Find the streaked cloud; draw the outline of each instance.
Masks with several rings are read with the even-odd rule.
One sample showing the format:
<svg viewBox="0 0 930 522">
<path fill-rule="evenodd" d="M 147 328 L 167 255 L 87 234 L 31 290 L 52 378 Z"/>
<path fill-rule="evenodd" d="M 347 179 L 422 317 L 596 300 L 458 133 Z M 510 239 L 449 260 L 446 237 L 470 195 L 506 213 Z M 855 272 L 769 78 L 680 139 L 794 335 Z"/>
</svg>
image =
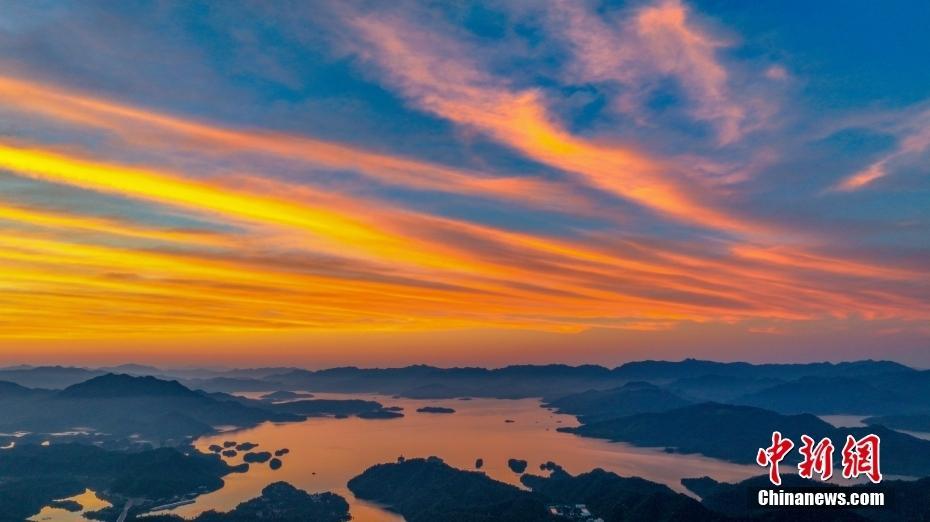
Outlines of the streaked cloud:
<svg viewBox="0 0 930 522">
<path fill-rule="evenodd" d="M 873 104 L 811 116 L 818 99 L 801 89 L 812 66 L 793 62 L 791 53 L 760 52 L 757 36 L 677 0 L 661 0 L 617 8 L 589 2 L 557 2 L 541 10 L 518 3 L 490 7 L 498 25 L 484 28 L 466 5 L 383 4 L 363 12 L 346 3 L 321 3 L 311 16 L 297 8 L 283 15 L 274 6 L 221 4 L 208 16 L 170 7 L 149 16 L 133 7 L 115 14 L 123 32 L 158 42 L 158 24 L 194 15 L 205 28 L 225 18 L 249 21 L 258 10 L 269 22 L 275 43 L 260 60 L 261 30 L 225 40 L 234 63 L 228 67 L 207 35 L 172 24 L 182 34 L 159 61 L 96 60 L 69 69 L 48 65 L 69 61 L 68 48 L 50 32 L 45 47 L 35 43 L 59 16 L 96 8 L 78 4 L 24 25 L 13 20 L 0 27 L 0 40 L 19 53 L 0 52 L 0 333 L 9 343 L 73 338 L 81 345 L 128 337 L 157 344 L 175 336 L 273 336 L 430 332 L 439 352 L 464 330 L 513 331 L 512 340 L 559 333 L 564 360 L 573 360 L 573 339 L 587 339 L 579 354 L 631 339 L 685 342 L 692 331 L 713 332 L 728 357 L 747 339 L 789 346 L 795 339 L 849 339 L 849 332 L 868 332 L 877 357 L 889 339 L 921 339 L 930 314 L 930 255 L 924 179 L 916 175 L 930 147 L 925 102 L 882 111 Z M 161 84 L 120 92 L 150 76 L 174 71 L 203 75 L 178 81 L 214 86 L 214 97 Z M 62 34 L 81 35 L 74 45 L 107 48 L 113 42 L 92 30 L 94 16 L 70 18 Z M 913 192 L 881 190 L 897 173 Z M 339 124 L 354 133 L 325 132 L 321 117 Z M 379 121 L 370 129 L 355 120 Z"/>
<path fill-rule="evenodd" d="M 897 143 L 892 151 L 882 156 L 861 170 L 841 180 L 833 189 L 840 191 L 854 191 L 866 188 L 876 181 L 889 175 L 894 169 L 913 165 L 927 160 L 927 152 L 930 148 L 930 110 L 921 110 L 915 114 L 903 115 L 898 116 L 899 120 L 890 125 L 889 131 L 894 135 Z"/>
</svg>

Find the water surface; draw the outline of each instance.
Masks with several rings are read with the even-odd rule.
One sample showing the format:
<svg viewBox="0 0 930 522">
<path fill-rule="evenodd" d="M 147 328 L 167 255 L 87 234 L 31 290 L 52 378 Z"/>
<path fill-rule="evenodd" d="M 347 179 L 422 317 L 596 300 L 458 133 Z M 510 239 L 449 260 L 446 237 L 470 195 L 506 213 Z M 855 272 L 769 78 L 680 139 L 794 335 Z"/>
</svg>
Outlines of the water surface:
<svg viewBox="0 0 930 522">
<path fill-rule="evenodd" d="M 528 473 L 539 473 L 539 464 L 552 460 L 574 474 L 600 467 L 625 476 L 637 476 L 665 484 L 678 491 L 687 492 L 680 484 L 680 478 L 707 475 L 719 480 L 736 481 L 760 474 L 759 467 L 738 465 L 698 456 L 669 454 L 659 449 L 647 449 L 556 432 L 557 427 L 578 425 L 573 416 L 552 413 L 534 399 L 417 400 L 355 394 L 318 394 L 314 397 L 330 399 L 361 398 L 375 400 L 387 406 L 403 406 L 405 417 L 391 420 L 312 418 L 304 422 L 279 424 L 267 423 L 254 428 L 201 438 L 194 443 L 200 450 L 227 440 L 261 444 L 255 451 L 289 448 L 290 454 L 283 457 L 283 467 L 275 472 L 265 464 L 253 464 L 249 473 L 225 476 L 226 486 L 221 490 L 198 497 L 195 502 L 172 511 L 187 518 L 209 509 L 228 511 L 243 501 L 259 495 L 262 488 L 271 482 L 283 480 L 309 492 L 332 491 L 344 496 L 350 503 L 353 520 L 361 522 L 396 521 L 402 518 L 377 506 L 356 500 L 346 488 L 347 481 L 374 464 L 396 461 L 399 456 L 414 457 L 438 456 L 454 467 L 473 470 L 476 458 L 484 459 L 483 471 L 497 480 L 519 485 L 519 477 L 506 466 L 510 457 L 529 461 Z M 428 405 L 451 407 L 457 411 L 452 414 L 416 413 L 416 409 Z M 241 463 L 241 454 L 228 462 L 235 464 Z"/>
<path fill-rule="evenodd" d="M 45 506 L 37 515 L 27 519 L 32 522 L 87 522 L 88 519 L 83 516 L 84 513 L 99 510 L 111 506 L 111 504 L 105 500 L 99 498 L 94 491 L 87 489 L 83 493 L 75 496 L 60 500 L 71 500 L 75 501 L 83 507 L 79 512 L 72 512 L 62 509 Z"/>
</svg>

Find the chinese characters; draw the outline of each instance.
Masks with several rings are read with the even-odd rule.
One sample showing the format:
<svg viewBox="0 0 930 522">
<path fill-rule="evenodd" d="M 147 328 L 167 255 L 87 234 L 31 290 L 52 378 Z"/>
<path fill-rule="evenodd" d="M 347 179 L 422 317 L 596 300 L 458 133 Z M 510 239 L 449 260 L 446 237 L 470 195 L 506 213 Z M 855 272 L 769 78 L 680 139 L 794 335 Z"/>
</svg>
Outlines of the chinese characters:
<svg viewBox="0 0 930 522">
<path fill-rule="evenodd" d="M 880 438 L 874 434 L 869 434 L 859 439 L 849 434 L 841 452 L 842 477 L 849 479 L 865 476 L 873 483 L 879 483 L 882 479 L 879 460 Z M 818 441 L 807 435 L 802 435 L 799 450 L 803 460 L 797 465 L 799 477 L 811 479 L 816 473 L 824 482 L 833 476 L 833 457 L 835 449 L 830 438 L 824 437 Z M 792 440 L 784 437 L 776 430 L 772 435 L 772 442 L 770 446 L 758 450 L 756 460 L 758 465 L 769 468 L 769 478 L 773 485 L 781 485 L 781 479 L 779 465 L 795 446 Z"/>
</svg>

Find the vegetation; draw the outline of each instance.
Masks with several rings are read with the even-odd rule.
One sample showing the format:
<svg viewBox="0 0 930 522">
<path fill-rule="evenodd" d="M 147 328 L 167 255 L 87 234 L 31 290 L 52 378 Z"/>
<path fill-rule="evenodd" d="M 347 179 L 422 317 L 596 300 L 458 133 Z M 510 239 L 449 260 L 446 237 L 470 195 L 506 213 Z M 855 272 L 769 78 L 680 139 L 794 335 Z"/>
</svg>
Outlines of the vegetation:
<svg viewBox="0 0 930 522">
<path fill-rule="evenodd" d="M 432 522 L 438 520 L 449 522 L 476 522 L 509 521 L 518 522 L 551 520 L 543 503 L 529 492 L 488 478 L 484 473 L 458 470 L 447 465 L 437 458 L 425 459 L 409 459 L 397 463 L 376 465 L 349 481 L 348 487 L 357 497 L 387 505 L 400 514 L 409 522 Z"/>
<path fill-rule="evenodd" d="M 260 496 L 240 504 L 232 511 L 225 513 L 210 511 L 203 513 L 194 519 L 194 522 L 246 522 L 263 521 L 286 522 L 345 522 L 350 520 L 348 503 L 341 496 L 331 493 L 309 494 L 284 482 L 276 482 L 264 488 Z M 185 522 L 185 519 L 172 515 L 159 515 L 157 516 L 148 516 L 143 519 L 148 522 Z"/>
<path fill-rule="evenodd" d="M 219 489 L 224 484 L 221 477 L 237 470 L 213 455 L 205 455 L 192 450 L 184 453 L 170 447 L 133 453 L 107 451 L 93 446 L 76 444 L 57 444 L 52 446 L 24 445 L 0 452 L 0 520 L 24 520 L 55 500 L 80 494 L 87 488 L 93 489 L 106 498 L 120 498 L 139 497 L 154 500 L 169 499 Z"/>
</svg>

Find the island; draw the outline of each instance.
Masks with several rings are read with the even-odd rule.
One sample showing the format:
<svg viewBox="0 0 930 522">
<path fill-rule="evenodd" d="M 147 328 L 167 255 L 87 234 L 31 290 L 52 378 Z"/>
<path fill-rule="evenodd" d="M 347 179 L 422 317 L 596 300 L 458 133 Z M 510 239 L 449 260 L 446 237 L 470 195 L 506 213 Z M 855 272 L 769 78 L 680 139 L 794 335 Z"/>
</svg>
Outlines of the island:
<svg viewBox="0 0 930 522">
<path fill-rule="evenodd" d="M 272 458 L 272 453 L 265 451 L 261 452 L 252 452 L 246 453 L 243 457 L 243 461 L 249 463 L 262 463 L 266 462 Z"/>
<path fill-rule="evenodd" d="M 274 402 L 279 401 L 285 401 L 310 398 L 315 396 L 311 393 L 307 393 L 288 391 L 277 391 L 269 393 L 260 396 L 260 399 L 264 401 Z"/>
<path fill-rule="evenodd" d="M 208 511 L 193 519 L 193 522 L 240 522 L 263 521 L 286 522 L 346 522 L 350 520 L 349 507 L 345 499 L 338 495 L 330 492 L 310 494 L 285 482 L 275 482 L 265 487 L 259 497 L 243 502 L 230 512 L 222 513 Z M 184 518 L 174 515 L 151 515 L 143 518 L 148 522 L 187 522 Z"/>
<path fill-rule="evenodd" d="M 394 419 L 404 417 L 404 414 L 398 412 L 385 409 L 370 411 L 366 411 L 356 414 L 357 417 L 365 419 Z"/>
<path fill-rule="evenodd" d="M 606 522 L 669 521 L 693 520 L 703 522 L 722 522 L 726 518 L 712 512 L 690 497 L 673 491 L 665 486 L 637 478 L 624 478 L 600 469 L 573 477 L 558 467 L 549 477 L 526 475 L 520 480 L 530 490 L 526 490 L 494 480 L 481 472 L 456 469 L 444 463 L 441 459 L 433 457 L 425 459 L 412 459 L 373 466 L 348 482 L 348 488 L 358 498 L 382 504 L 399 513 L 409 522 L 433 522 L 440 520 L 498 522 L 554 522 L 567 520 L 558 514 L 576 508 L 578 513 L 589 512 L 591 517 L 570 519 L 590 521 L 600 518 Z"/>
<path fill-rule="evenodd" d="M 416 411 L 420 413 L 445 414 L 450 414 L 455 413 L 455 410 L 452 408 L 437 406 L 426 406 L 417 409 Z"/>
<path fill-rule="evenodd" d="M 56 500 L 76 496 L 89 488 L 113 505 L 112 509 L 117 515 L 129 498 L 133 498 L 141 509 L 216 490 L 223 486 L 222 477 L 242 469 L 227 464 L 215 454 L 200 453 L 192 448 L 185 448 L 183 452 L 173 448 L 161 448 L 136 452 L 110 451 L 89 445 L 65 443 L 46 446 L 24 444 L 0 452 L 0 520 L 24 520 Z M 106 513 L 101 513 L 102 520 L 110 520 Z M 70 506 L 68 502 L 57 507 Z"/>
<path fill-rule="evenodd" d="M 508 467 L 515 473 L 520 474 L 524 473 L 526 469 L 528 464 L 526 460 L 522 460 L 518 459 L 510 458 L 507 463 Z"/>
</svg>

